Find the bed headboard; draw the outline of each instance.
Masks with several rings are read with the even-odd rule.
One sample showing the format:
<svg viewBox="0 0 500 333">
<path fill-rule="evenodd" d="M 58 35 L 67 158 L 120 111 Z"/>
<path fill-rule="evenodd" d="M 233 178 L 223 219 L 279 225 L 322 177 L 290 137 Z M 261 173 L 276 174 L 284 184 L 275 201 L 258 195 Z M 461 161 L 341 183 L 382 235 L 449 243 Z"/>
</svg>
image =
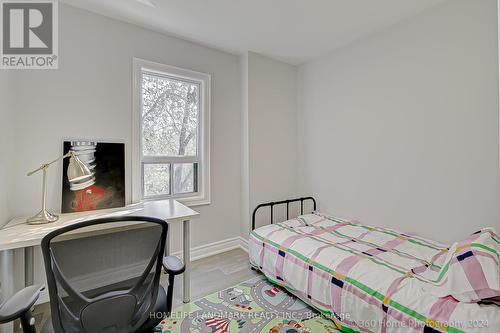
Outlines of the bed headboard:
<svg viewBox="0 0 500 333">
<path fill-rule="evenodd" d="M 263 203 L 258 205 L 254 210 L 252 214 L 252 230 L 255 230 L 256 218 L 256 214 L 259 209 L 265 207 L 270 207 L 270 215 L 271 219 L 270 220 L 272 225 L 274 222 L 274 206 L 281 205 L 286 205 L 286 218 L 289 219 L 289 209 L 290 203 L 296 202 L 300 202 L 300 211 L 302 215 L 304 212 L 304 201 L 312 200 L 313 206 L 313 211 L 315 211 L 317 207 L 316 204 L 316 200 L 312 197 L 301 197 L 303 198 L 290 199 L 279 201 Z"/>
</svg>

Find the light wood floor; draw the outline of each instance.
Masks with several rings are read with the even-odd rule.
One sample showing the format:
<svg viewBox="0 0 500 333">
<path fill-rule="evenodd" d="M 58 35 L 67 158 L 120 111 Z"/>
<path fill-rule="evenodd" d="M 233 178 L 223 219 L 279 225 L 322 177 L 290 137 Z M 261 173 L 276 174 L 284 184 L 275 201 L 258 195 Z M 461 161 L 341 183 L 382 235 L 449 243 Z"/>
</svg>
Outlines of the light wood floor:
<svg viewBox="0 0 500 333">
<path fill-rule="evenodd" d="M 195 261 L 191 263 L 191 301 L 247 280 L 259 275 L 259 273 L 252 271 L 249 266 L 247 253 L 240 249 L 237 249 Z M 45 303 L 35 307 L 34 314 L 37 324 L 37 331 L 40 332 L 43 323 L 50 313 L 49 303 Z M 175 282 L 175 288 L 173 304 L 174 308 L 182 304 L 182 276 L 177 276 Z M 165 288 L 168 284 L 166 275 L 162 275 L 161 283 Z M 15 332 L 21 332 L 20 329 Z"/>
<path fill-rule="evenodd" d="M 236 249 L 192 262 L 191 279 L 191 301 L 215 292 L 221 290 L 252 278 L 260 274 L 250 269 L 247 253 L 240 249 Z M 175 281 L 174 308 L 182 303 L 182 276 L 178 276 Z M 166 275 L 163 275 L 161 283 L 165 288 L 168 284 Z"/>
</svg>

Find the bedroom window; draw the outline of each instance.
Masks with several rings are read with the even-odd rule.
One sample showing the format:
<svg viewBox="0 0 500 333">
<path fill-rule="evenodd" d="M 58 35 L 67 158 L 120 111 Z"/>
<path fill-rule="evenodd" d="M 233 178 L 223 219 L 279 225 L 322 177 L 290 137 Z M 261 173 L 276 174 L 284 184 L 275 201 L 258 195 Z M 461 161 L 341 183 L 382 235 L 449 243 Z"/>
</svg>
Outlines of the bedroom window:
<svg viewBox="0 0 500 333">
<path fill-rule="evenodd" d="M 170 66 L 134 59 L 134 145 L 133 196 L 134 201 L 155 199 L 174 198 L 189 204 L 209 204 L 209 126 L 210 104 L 210 75 Z"/>
</svg>

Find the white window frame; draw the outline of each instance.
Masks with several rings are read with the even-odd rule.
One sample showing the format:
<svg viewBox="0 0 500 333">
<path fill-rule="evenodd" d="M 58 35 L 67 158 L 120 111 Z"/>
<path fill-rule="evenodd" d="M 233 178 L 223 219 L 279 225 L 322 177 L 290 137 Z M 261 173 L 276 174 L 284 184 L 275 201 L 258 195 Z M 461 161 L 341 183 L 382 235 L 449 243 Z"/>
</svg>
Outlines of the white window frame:
<svg viewBox="0 0 500 333">
<path fill-rule="evenodd" d="M 210 119 L 211 97 L 211 76 L 208 74 L 185 69 L 153 62 L 133 57 L 133 108 L 132 163 L 132 202 L 167 199 L 175 199 L 190 206 L 210 204 Z M 169 76 L 173 78 L 183 79 L 200 83 L 200 103 L 198 133 L 198 147 L 197 156 L 173 157 L 142 157 L 142 75 L 143 71 L 164 76 Z M 173 170 L 173 163 L 198 163 L 198 191 L 194 193 L 170 194 L 151 197 L 144 197 L 143 192 L 143 163 L 170 163 L 171 179 Z"/>
</svg>

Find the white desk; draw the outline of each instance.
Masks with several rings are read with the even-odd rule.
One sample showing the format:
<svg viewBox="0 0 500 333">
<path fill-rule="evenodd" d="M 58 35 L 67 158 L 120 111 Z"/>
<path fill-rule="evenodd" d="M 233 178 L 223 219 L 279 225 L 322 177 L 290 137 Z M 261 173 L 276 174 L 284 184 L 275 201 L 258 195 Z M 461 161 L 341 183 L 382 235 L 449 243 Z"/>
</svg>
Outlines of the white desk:
<svg viewBox="0 0 500 333">
<path fill-rule="evenodd" d="M 56 229 L 82 221 L 95 218 L 132 215 L 137 216 L 148 216 L 158 218 L 166 221 L 170 224 L 182 221 L 183 229 L 183 257 L 186 269 L 183 275 L 183 299 L 186 303 L 190 301 L 190 220 L 199 216 L 199 213 L 174 200 L 161 200 L 129 205 L 123 208 L 68 214 L 61 214 L 57 222 L 40 225 L 31 225 L 25 224 L 26 217 L 16 218 L 9 222 L 0 232 L 0 279 L 2 294 L 6 297 L 13 295 L 15 291 L 13 275 L 15 270 L 14 263 L 14 250 L 25 248 L 25 285 L 33 284 L 34 265 L 33 260 L 33 247 L 41 244 L 42 238 L 50 232 Z M 119 224 L 112 223 L 97 226 L 91 230 L 84 232 L 74 232 L 77 236 L 85 237 L 130 229 L 132 226 L 123 223 Z M 169 255 L 170 243 L 167 239 L 165 254 Z"/>
</svg>

